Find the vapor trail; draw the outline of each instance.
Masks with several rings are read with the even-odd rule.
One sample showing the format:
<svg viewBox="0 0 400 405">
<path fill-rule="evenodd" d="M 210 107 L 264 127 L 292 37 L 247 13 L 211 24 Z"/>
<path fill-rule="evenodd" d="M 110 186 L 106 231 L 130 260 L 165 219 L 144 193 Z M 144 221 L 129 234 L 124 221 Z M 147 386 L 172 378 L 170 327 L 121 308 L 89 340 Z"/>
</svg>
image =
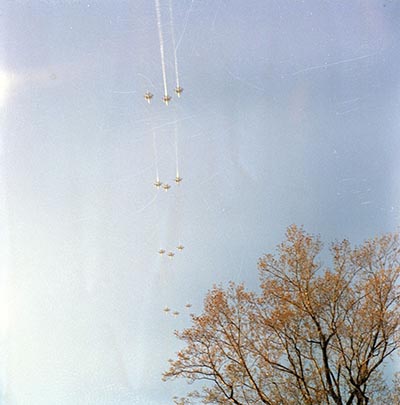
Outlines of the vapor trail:
<svg viewBox="0 0 400 405">
<path fill-rule="evenodd" d="M 326 63 L 322 65 L 317 65 L 296 71 L 296 72 L 292 73 L 292 76 L 298 75 L 298 74 L 314 70 L 326 68 L 332 66 L 343 64 L 368 58 L 369 58 L 376 55 L 374 54 L 367 54 L 361 56 L 337 61 L 329 63 Z"/>
<path fill-rule="evenodd" d="M 161 62 L 162 66 L 162 70 L 164 89 L 164 96 L 168 95 L 167 85 L 166 72 L 165 62 L 164 47 L 164 40 L 162 30 L 161 17 L 160 4 L 159 0 L 155 0 L 155 4 L 157 20 L 158 32 L 159 36 L 160 48 Z"/>
<path fill-rule="evenodd" d="M 173 15 L 172 0 L 169 0 L 169 7 L 170 25 L 172 41 L 172 43 L 174 54 L 175 75 L 176 77 L 176 88 L 180 88 L 179 75 L 178 65 L 177 54 L 177 50 L 175 38 L 174 24 Z"/>
</svg>

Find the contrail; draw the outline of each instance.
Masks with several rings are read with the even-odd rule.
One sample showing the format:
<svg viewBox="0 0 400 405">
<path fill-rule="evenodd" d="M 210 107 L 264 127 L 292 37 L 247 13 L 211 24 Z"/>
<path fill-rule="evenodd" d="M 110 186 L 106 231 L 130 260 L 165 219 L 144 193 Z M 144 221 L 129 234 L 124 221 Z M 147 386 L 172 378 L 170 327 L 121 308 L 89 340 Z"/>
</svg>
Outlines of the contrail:
<svg viewBox="0 0 400 405">
<path fill-rule="evenodd" d="M 190 14 L 192 10 L 193 6 L 193 4 L 194 0 L 192 0 L 190 7 L 186 15 L 185 20 L 185 21 L 181 35 L 177 43 L 176 48 L 177 49 L 178 49 L 180 45 L 186 30 L 188 23 Z"/>
<path fill-rule="evenodd" d="M 138 214 L 142 212 L 152 204 L 153 204 L 156 199 L 158 198 L 158 194 L 156 193 L 155 193 L 153 198 L 147 202 L 144 206 L 140 208 L 136 211 L 135 210 L 135 214 Z"/>
<path fill-rule="evenodd" d="M 174 54 L 175 75 L 176 77 L 176 89 L 180 88 L 179 75 L 178 65 L 177 54 L 177 50 L 175 38 L 174 24 L 173 15 L 172 0 L 169 0 L 169 7 L 170 25 L 172 41 L 172 43 Z"/>
<path fill-rule="evenodd" d="M 328 67 L 347 63 L 364 59 L 374 56 L 376 54 L 368 54 L 348 59 L 341 60 L 330 63 L 322 64 L 324 65 L 318 65 L 312 66 L 301 70 L 295 71 L 297 72 L 292 73 L 292 76 L 298 75 L 298 74 L 310 71 L 324 68 Z"/>
<path fill-rule="evenodd" d="M 167 86 L 166 71 L 165 63 L 164 46 L 164 42 L 162 30 L 160 5 L 159 0 L 155 0 L 155 4 L 157 20 L 158 31 L 160 44 L 160 53 L 161 57 L 162 71 L 164 87 L 164 95 L 167 96 L 168 94 Z"/>
</svg>

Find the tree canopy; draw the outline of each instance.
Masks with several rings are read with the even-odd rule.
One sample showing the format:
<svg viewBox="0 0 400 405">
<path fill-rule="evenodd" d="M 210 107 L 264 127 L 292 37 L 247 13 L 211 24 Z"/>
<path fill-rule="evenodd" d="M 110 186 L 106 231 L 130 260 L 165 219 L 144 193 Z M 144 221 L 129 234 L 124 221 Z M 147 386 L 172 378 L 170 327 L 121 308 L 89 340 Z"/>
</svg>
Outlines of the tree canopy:
<svg viewBox="0 0 400 405">
<path fill-rule="evenodd" d="M 285 241 L 278 246 L 275 254 L 265 254 L 258 262 L 260 285 L 259 292 L 248 291 L 243 284 L 230 283 L 228 287 L 214 286 L 205 297 L 203 314 L 192 316 L 192 326 L 176 334 L 185 346 L 170 363 L 170 367 L 163 379 L 183 378 L 198 387 L 176 403 L 232 404 L 303 405 L 326 404 L 357 405 L 393 403 L 395 391 L 389 392 L 382 373 L 385 360 L 399 348 L 400 327 L 399 302 L 400 247 L 398 234 L 389 234 L 369 240 L 354 248 L 347 240 L 333 243 L 330 248 L 332 259 L 331 267 L 324 267 L 318 259 L 322 249 L 321 237 L 308 234 L 303 228 L 293 225 L 287 229 Z"/>
</svg>

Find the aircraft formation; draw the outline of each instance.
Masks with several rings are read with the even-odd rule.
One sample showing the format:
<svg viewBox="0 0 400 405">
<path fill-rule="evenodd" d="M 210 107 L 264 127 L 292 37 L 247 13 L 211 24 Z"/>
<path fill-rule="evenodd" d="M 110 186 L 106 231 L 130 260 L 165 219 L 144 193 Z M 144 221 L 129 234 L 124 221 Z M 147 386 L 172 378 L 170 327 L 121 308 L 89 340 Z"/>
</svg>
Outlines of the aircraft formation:
<svg viewBox="0 0 400 405">
<path fill-rule="evenodd" d="M 172 311 L 172 314 L 175 318 L 176 317 L 180 314 L 179 311 L 173 311 L 168 306 L 165 306 L 163 310 L 166 315 L 167 315 Z M 192 304 L 188 303 L 185 306 L 185 307 L 188 311 L 192 306 Z"/>
<path fill-rule="evenodd" d="M 166 249 L 161 248 L 161 249 L 158 250 L 158 254 L 161 256 L 165 255 L 169 258 L 172 259 L 175 255 L 176 254 L 172 251 L 171 250 L 167 252 Z M 179 244 L 176 248 L 178 252 L 182 252 L 184 248 L 185 247 L 181 244 Z"/>
<path fill-rule="evenodd" d="M 161 68 L 163 83 L 163 93 L 161 100 L 167 107 L 172 101 L 172 97 L 169 92 L 168 88 L 166 66 L 165 59 L 164 36 L 160 3 L 160 0 L 154 0 L 160 49 Z M 164 0 L 168 1 L 169 9 L 169 24 L 171 32 L 171 43 L 173 51 L 175 74 L 175 85 L 174 92 L 178 99 L 182 97 L 183 89 L 180 84 L 177 55 L 173 19 L 172 0 Z M 153 185 L 157 190 L 161 190 L 168 192 L 172 186 L 168 183 L 160 180 L 157 159 L 157 149 L 156 134 L 153 129 L 153 143 L 155 159 L 156 175 Z M 176 254 L 181 254 L 185 247 L 179 242 L 175 249 L 169 249 L 162 247 L 158 250 L 158 254 L 163 257 L 173 260 Z M 178 138 L 177 129 L 175 125 L 175 143 L 176 165 L 176 173 L 175 178 L 171 182 L 177 186 L 180 186 L 183 180 L 179 173 Z M 148 104 L 154 103 L 154 94 L 147 90 L 143 97 Z M 173 311 L 166 305 L 163 311 L 166 314 L 171 314 L 175 317 L 179 316 L 179 311 Z M 186 309 L 190 308 L 191 304 L 187 303 Z"/>
<path fill-rule="evenodd" d="M 151 92 L 147 91 L 144 95 L 145 100 L 150 104 L 152 99 L 154 96 Z M 164 94 L 162 100 L 167 106 L 172 99 L 172 97 L 167 94 Z M 174 91 L 177 95 L 179 99 L 183 91 L 183 88 L 178 86 L 174 90 Z"/>
</svg>

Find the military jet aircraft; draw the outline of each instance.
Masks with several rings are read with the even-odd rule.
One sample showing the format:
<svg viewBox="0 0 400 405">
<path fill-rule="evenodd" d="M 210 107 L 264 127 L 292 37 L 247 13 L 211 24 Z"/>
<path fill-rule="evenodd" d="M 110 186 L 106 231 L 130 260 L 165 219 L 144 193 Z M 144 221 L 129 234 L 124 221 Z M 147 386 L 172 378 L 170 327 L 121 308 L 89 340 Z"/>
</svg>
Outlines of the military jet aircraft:
<svg viewBox="0 0 400 405">
<path fill-rule="evenodd" d="M 165 184 L 162 186 L 165 191 L 167 191 L 172 187 L 168 184 Z"/>
<path fill-rule="evenodd" d="M 192 307 L 192 304 L 188 303 L 184 306 L 188 309 Z"/>
<path fill-rule="evenodd" d="M 170 252 L 167 253 L 167 255 L 171 260 L 173 258 L 175 254 L 174 253 L 170 251 Z"/>
<path fill-rule="evenodd" d="M 185 247 L 181 244 L 180 243 L 177 247 L 178 251 L 182 251 L 184 248 Z"/>
<path fill-rule="evenodd" d="M 161 181 L 157 179 L 156 182 L 153 183 L 154 186 L 158 189 L 162 186 L 162 182 L 159 182 Z"/>
<path fill-rule="evenodd" d="M 178 185 L 183 179 L 181 177 L 177 175 L 175 179 L 174 180 Z"/>
<path fill-rule="evenodd" d="M 167 105 L 168 105 L 170 101 L 170 100 L 173 98 L 168 95 L 164 95 L 162 101 L 163 99 L 163 102 Z"/>
<path fill-rule="evenodd" d="M 153 94 L 147 91 L 144 95 L 145 100 L 150 104 L 152 97 L 153 99 Z"/>
<path fill-rule="evenodd" d="M 163 249 L 161 249 L 157 252 L 161 255 L 163 255 L 165 252 L 165 250 Z"/>
<path fill-rule="evenodd" d="M 167 305 L 163 310 L 165 314 L 169 314 L 167 313 L 170 312 L 170 309 Z"/>
<path fill-rule="evenodd" d="M 175 93 L 176 93 L 179 98 L 181 94 L 182 94 L 183 90 L 183 88 L 179 86 L 178 85 L 175 89 Z"/>
<path fill-rule="evenodd" d="M 177 311 L 175 311 L 171 314 L 175 317 L 177 317 L 179 314 L 179 312 Z"/>
</svg>

